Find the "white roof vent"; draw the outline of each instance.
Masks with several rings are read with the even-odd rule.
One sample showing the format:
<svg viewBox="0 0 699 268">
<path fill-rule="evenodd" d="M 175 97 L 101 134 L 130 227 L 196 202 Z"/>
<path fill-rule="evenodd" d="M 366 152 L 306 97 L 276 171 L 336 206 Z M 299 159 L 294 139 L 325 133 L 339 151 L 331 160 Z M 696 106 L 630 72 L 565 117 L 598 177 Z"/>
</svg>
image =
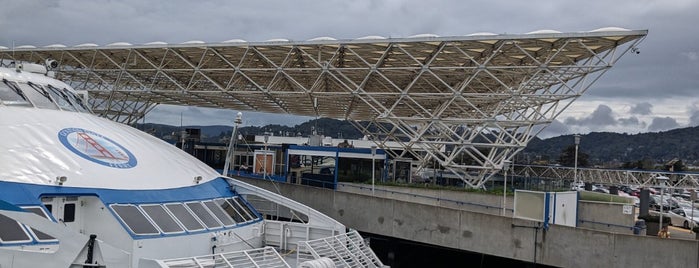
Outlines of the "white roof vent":
<svg viewBox="0 0 699 268">
<path fill-rule="evenodd" d="M 131 44 L 126 42 L 114 42 L 116 43 L 112 43 L 105 46 L 131 46 Z"/>
<path fill-rule="evenodd" d="M 96 47 L 99 45 L 92 43 L 83 43 L 85 44 L 81 44 L 74 46 L 77 47 Z"/>
<path fill-rule="evenodd" d="M 232 40 L 228 40 L 221 42 L 224 43 L 245 43 L 248 41 L 241 39 L 230 39 Z"/>
<path fill-rule="evenodd" d="M 497 34 L 489 32 L 476 32 L 478 33 L 473 33 L 466 36 L 493 36 L 497 35 Z"/>
<path fill-rule="evenodd" d="M 409 36 L 409 38 L 434 38 L 439 37 L 439 36 L 435 34 L 431 34 L 427 33 L 425 34 L 420 34 Z"/>
<path fill-rule="evenodd" d="M 386 39 L 385 37 L 381 36 L 363 36 L 365 37 L 360 37 L 355 40 L 364 40 L 381 39 Z"/>
<path fill-rule="evenodd" d="M 155 41 L 153 42 L 146 43 L 143 45 L 167 45 L 167 43 L 165 42 L 159 41 Z"/>
<path fill-rule="evenodd" d="M 264 41 L 267 42 L 289 42 L 289 40 L 287 39 L 279 38 L 277 39 L 271 39 Z"/>
<path fill-rule="evenodd" d="M 631 30 L 619 27 L 605 27 L 597 29 L 590 31 L 591 32 L 601 32 L 618 31 L 629 31 Z"/>
<path fill-rule="evenodd" d="M 20 45 L 22 46 L 17 46 L 16 49 L 31 49 L 36 48 L 35 46 L 31 45 Z"/>
<path fill-rule="evenodd" d="M 9 49 L 8 47 L 0 46 L 0 50 L 4 50 Z"/>
<path fill-rule="evenodd" d="M 62 44 L 54 44 L 50 45 L 44 47 L 46 48 L 65 48 L 66 46 Z"/>
<path fill-rule="evenodd" d="M 561 33 L 560 31 L 544 29 L 545 30 L 539 30 L 526 33 L 527 34 L 556 34 Z"/>
<path fill-rule="evenodd" d="M 336 41 L 337 39 L 330 37 L 318 37 L 310 39 L 307 41 Z"/>
<path fill-rule="evenodd" d="M 202 44 L 206 43 L 204 41 L 196 40 L 190 40 L 192 41 L 187 41 L 180 44 L 182 44 L 186 45 L 187 44 Z"/>
</svg>

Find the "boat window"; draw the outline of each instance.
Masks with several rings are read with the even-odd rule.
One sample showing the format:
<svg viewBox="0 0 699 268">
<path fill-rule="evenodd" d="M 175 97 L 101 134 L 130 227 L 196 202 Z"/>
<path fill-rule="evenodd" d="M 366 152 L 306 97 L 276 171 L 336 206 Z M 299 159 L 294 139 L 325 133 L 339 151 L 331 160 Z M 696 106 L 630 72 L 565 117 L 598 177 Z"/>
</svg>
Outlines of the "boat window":
<svg viewBox="0 0 699 268">
<path fill-rule="evenodd" d="M 236 210 L 236 209 L 231 203 L 227 201 L 222 199 L 215 200 L 215 202 L 229 215 L 237 222 L 244 222 L 246 221 L 242 216 L 240 212 Z M 231 202 L 233 202 L 232 199 Z M 241 212 L 244 213 L 246 212 Z"/>
<path fill-rule="evenodd" d="M 47 89 L 49 93 L 52 98 L 62 110 L 75 111 L 75 109 L 70 102 L 67 97 L 61 90 L 49 85 Z"/>
<path fill-rule="evenodd" d="M 257 216 L 247 205 L 243 200 L 236 196 L 232 199 L 234 200 L 236 205 L 241 209 L 245 211 L 248 217 L 245 219 L 252 220 L 257 218 Z"/>
<path fill-rule="evenodd" d="M 49 235 L 30 227 L 30 230 L 39 241 L 55 240 L 55 238 Z M 48 215 L 44 212 L 44 210 L 39 207 L 24 207 L 22 208 L 26 210 L 40 216 L 44 218 L 49 219 Z"/>
<path fill-rule="evenodd" d="M 184 231 L 180 225 L 176 221 L 161 205 L 140 205 L 141 209 L 145 212 L 164 233 L 176 233 Z"/>
<path fill-rule="evenodd" d="M 74 222 L 75 220 L 75 203 L 66 203 L 65 205 L 64 203 L 63 218 L 63 222 Z"/>
<path fill-rule="evenodd" d="M 206 227 L 210 229 L 217 228 L 221 227 L 221 224 L 215 219 L 213 215 L 207 211 L 205 207 L 199 202 L 188 202 L 190 203 L 185 203 L 188 208 L 204 223 Z"/>
<path fill-rule="evenodd" d="M 57 106 L 52 100 L 48 92 L 41 86 L 33 83 L 27 84 L 20 84 L 20 87 L 29 100 L 33 103 L 35 107 L 45 109 L 49 109 L 58 110 Z"/>
<path fill-rule="evenodd" d="M 110 206 L 118 216 L 127 226 L 134 234 L 139 235 L 150 235 L 159 234 L 159 232 L 153 224 L 149 221 L 145 215 L 141 213 L 137 207 L 133 205 L 112 205 Z"/>
<path fill-rule="evenodd" d="M 196 217 L 191 214 L 184 206 L 183 204 L 175 203 L 171 204 L 166 204 L 165 206 L 175 217 L 179 222 L 183 224 L 185 228 L 189 231 L 196 231 L 204 229 L 203 225 L 198 221 Z"/>
<path fill-rule="evenodd" d="M 13 243 L 30 242 L 31 239 L 25 229 L 16 221 L 10 218 L 0 214 L 0 243 Z"/>
<path fill-rule="evenodd" d="M 0 83 L 0 100 L 3 104 L 8 105 L 27 106 L 31 106 L 17 84 L 17 83 L 13 82 L 3 79 L 2 83 Z"/>
<path fill-rule="evenodd" d="M 86 105 L 83 102 L 82 98 L 76 95 L 72 92 L 64 88 L 62 91 L 67 97 L 76 109 L 80 112 L 90 112 Z"/>
<path fill-rule="evenodd" d="M 212 201 L 203 201 L 204 205 L 213 213 L 224 226 L 231 226 L 235 224 L 237 222 L 234 222 L 232 218 L 217 204 Z"/>
</svg>

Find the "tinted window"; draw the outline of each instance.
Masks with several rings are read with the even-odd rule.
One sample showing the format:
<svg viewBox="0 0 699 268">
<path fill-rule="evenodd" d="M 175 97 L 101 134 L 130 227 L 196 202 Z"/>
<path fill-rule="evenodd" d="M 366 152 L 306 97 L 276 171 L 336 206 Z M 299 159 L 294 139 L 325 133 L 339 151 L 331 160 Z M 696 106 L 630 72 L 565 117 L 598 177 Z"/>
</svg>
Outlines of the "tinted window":
<svg viewBox="0 0 699 268">
<path fill-rule="evenodd" d="M 225 200 L 220 199 L 215 201 L 219 204 L 221 208 L 237 222 L 244 222 L 246 221 L 231 203 Z M 232 200 L 228 199 L 232 202 L 234 202 Z M 241 213 L 245 213 L 244 211 Z"/>
<path fill-rule="evenodd" d="M 111 207 L 115 212 L 129 228 L 135 234 L 145 235 L 150 234 L 159 234 L 159 232 L 150 222 L 138 209 L 138 208 L 132 205 L 112 205 Z"/>
<path fill-rule="evenodd" d="M 32 233 L 33 232 L 37 239 L 41 241 L 46 240 L 55 240 L 55 238 L 49 235 L 37 230 L 33 228 L 31 228 Z M 48 219 L 48 217 L 41 208 L 37 207 L 31 207 L 27 208 L 24 208 L 24 209 L 42 217 Z"/>
<path fill-rule="evenodd" d="M 235 202 L 238 206 L 239 207 L 246 212 L 249 218 L 246 219 L 251 220 L 257 218 L 256 214 L 247 206 L 245 202 L 238 197 L 234 197 Z"/>
<path fill-rule="evenodd" d="M 75 220 L 75 204 L 73 203 L 66 203 L 68 204 L 64 204 L 64 209 L 63 222 L 74 222 Z"/>
<path fill-rule="evenodd" d="M 47 86 L 48 90 L 47 90 L 52 98 L 58 105 L 61 109 L 71 111 L 75 111 L 75 109 L 69 101 L 67 97 L 61 90 L 56 88 L 52 86 Z"/>
<path fill-rule="evenodd" d="M 31 240 L 26 232 L 19 223 L 5 216 L 0 214 L 0 242 L 27 242 L 31 241 Z"/>
<path fill-rule="evenodd" d="M 81 112 L 89 112 L 88 108 L 85 106 L 81 98 L 70 91 L 65 89 L 62 90 L 62 91 L 70 102 L 71 102 L 76 109 Z"/>
<path fill-rule="evenodd" d="M 205 224 L 207 228 L 216 228 L 221 227 L 221 224 L 215 219 L 213 215 L 207 211 L 205 207 L 199 202 L 192 202 L 190 203 L 186 203 L 187 207 Z"/>
<path fill-rule="evenodd" d="M 24 93 L 27 97 L 37 108 L 50 109 L 58 110 L 58 107 L 54 104 L 49 95 L 49 94 L 41 85 L 31 84 L 26 85 L 22 84 L 20 87 L 22 88 Z"/>
<path fill-rule="evenodd" d="M 213 201 L 203 201 L 204 205 L 215 215 L 224 226 L 230 226 L 235 224 L 235 223 L 227 213 L 223 211 L 221 207 Z"/>
<path fill-rule="evenodd" d="M 10 105 L 17 105 L 30 106 L 30 104 L 22 93 L 19 89 L 18 85 L 16 83 L 4 80 L 0 84 L 0 100 L 3 104 Z"/>
<path fill-rule="evenodd" d="M 162 206 L 158 205 L 142 205 L 141 208 L 155 223 L 164 233 L 171 233 L 182 232 L 183 230 L 176 221 L 172 218 Z"/>
<path fill-rule="evenodd" d="M 186 229 L 191 231 L 202 230 L 204 229 L 203 225 L 181 204 L 166 204 L 165 207 L 183 224 Z"/>
</svg>

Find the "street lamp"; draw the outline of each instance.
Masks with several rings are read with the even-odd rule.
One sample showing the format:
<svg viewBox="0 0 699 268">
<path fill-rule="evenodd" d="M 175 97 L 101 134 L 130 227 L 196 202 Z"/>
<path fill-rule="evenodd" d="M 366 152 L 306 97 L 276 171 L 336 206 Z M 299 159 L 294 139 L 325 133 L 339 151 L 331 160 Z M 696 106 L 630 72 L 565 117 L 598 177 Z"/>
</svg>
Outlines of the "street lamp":
<svg viewBox="0 0 699 268">
<path fill-rule="evenodd" d="M 263 179 L 266 179 L 266 174 L 267 174 L 266 170 L 267 166 L 267 159 L 268 157 L 267 146 L 269 138 L 269 133 L 265 132 L 264 137 L 264 156 L 263 175 Z"/>
<path fill-rule="evenodd" d="M 504 179 L 503 195 L 502 216 L 505 216 L 506 214 L 506 202 L 507 182 L 507 173 L 510 165 L 510 161 L 509 160 L 505 160 L 504 162 L 503 160 Z"/>
<path fill-rule="evenodd" d="M 658 176 L 657 175 L 656 180 L 660 182 L 660 201 L 659 208 L 660 212 L 659 219 L 659 227 L 662 231 L 663 225 L 663 204 L 664 190 L 666 186 L 666 182 L 670 179 L 668 177 L 662 176 Z"/>
<path fill-rule="evenodd" d="M 574 166 L 574 184 L 576 188 L 579 188 L 577 176 L 578 155 L 578 149 L 580 141 L 580 135 L 576 134 L 574 136 L 575 149 Z"/>
<path fill-rule="evenodd" d="M 376 145 L 372 145 L 371 147 L 372 161 L 372 195 L 374 194 L 375 186 L 375 158 L 377 146 Z"/>
<path fill-rule="evenodd" d="M 236 135 L 238 126 L 242 123 L 242 113 L 238 112 L 235 120 L 234 121 L 234 127 L 229 144 L 223 171 L 222 170 L 222 175 L 227 176 L 228 176 L 228 172 L 230 167 L 230 162 L 235 161 L 234 156 L 235 146 L 236 140 L 237 142 Z"/>
</svg>

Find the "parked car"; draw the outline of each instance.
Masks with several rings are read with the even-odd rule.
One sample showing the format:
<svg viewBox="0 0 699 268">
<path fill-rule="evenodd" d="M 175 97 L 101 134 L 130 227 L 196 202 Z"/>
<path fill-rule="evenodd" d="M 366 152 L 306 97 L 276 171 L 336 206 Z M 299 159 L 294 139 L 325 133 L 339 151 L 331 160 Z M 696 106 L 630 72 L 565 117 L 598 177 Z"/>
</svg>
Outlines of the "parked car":
<svg viewBox="0 0 699 268">
<path fill-rule="evenodd" d="M 669 216 L 671 220 L 670 224 L 674 226 L 680 226 L 686 229 L 694 228 L 692 227 L 699 225 L 699 211 L 694 211 L 690 208 L 676 208 L 671 210 L 668 214 L 663 214 Z"/>
<path fill-rule="evenodd" d="M 649 207 L 652 209 L 657 211 L 660 210 L 661 196 L 659 195 L 651 195 L 649 199 Z M 662 202 L 662 210 L 664 211 L 668 211 L 673 209 L 679 207 L 679 206 L 675 204 L 668 198 L 664 196 L 663 195 Z"/>
</svg>

